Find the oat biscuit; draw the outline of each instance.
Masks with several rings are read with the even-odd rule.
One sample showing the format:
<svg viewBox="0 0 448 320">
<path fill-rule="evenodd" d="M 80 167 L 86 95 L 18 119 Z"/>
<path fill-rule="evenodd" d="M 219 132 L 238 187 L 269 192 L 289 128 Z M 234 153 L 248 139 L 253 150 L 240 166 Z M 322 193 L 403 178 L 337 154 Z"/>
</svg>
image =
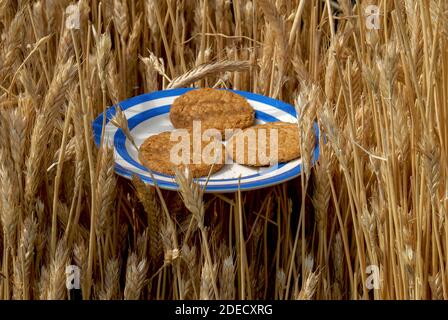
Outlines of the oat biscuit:
<svg viewBox="0 0 448 320">
<path fill-rule="evenodd" d="M 176 98 L 171 107 L 170 112 L 170 119 L 175 128 L 191 128 L 193 125 L 193 121 L 201 121 L 202 129 L 214 128 L 220 130 L 223 134 L 225 129 L 231 129 L 238 128 L 242 129 L 253 125 L 255 116 L 255 111 L 245 98 L 235 93 L 225 90 L 206 88 L 200 89 L 192 90 Z"/>
<path fill-rule="evenodd" d="M 240 164 L 252 166 L 267 166 L 276 162 L 285 162 L 300 158 L 300 143 L 299 130 L 297 124 L 282 122 L 272 122 L 253 126 L 235 134 L 229 141 L 227 151 L 234 161 Z M 271 130 L 277 130 L 277 139 L 272 135 L 273 140 L 271 145 Z M 260 149 L 264 146 L 265 150 L 260 153 Z M 275 151 L 277 148 L 277 154 Z"/>
<path fill-rule="evenodd" d="M 225 158 L 225 151 L 224 147 L 218 139 L 212 138 L 208 141 L 203 141 L 199 137 L 196 151 L 193 145 L 193 133 L 183 140 L 178 136 L 187 130 L 176 130 L 171 132 L 163 132 L 159 134 L 151 136 L 144 141 L 139 150 L 139 159 L 141 163 L 149 169 L 164 174 L 171 175 L 175 175 L 175 167 L 182 168 L 187 164 L 193 177 L 200 177 L 208 175 L 213 164 L 212 174 L 218 171 L 224 166 Z M 181 157 L 182 151 L 179 143 L 183 141 L 187 142 L 190 149 L 190 154 L 186 157 L 186 161 L 179 161 L 179 158 L 172 158 L 172 152 Z M 214 152 L 210 141 L 214 141 L 219 144 L 217 149 L 218 153 Z M 173 132 L 173 137 L 177 137 L 176 141 L 171 141 L 171 135 Z M 208 145 L 211 149 L 206 149 Z M 188 151 L 188 148 L 183 149 Z"/>
</svg>

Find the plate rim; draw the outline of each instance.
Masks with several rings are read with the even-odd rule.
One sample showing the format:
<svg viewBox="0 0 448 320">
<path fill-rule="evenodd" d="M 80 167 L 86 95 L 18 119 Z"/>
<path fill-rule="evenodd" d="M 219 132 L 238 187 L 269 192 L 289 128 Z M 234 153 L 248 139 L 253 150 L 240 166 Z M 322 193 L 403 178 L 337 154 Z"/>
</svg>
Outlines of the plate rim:
<svg viewBox="0 0 448 320">
<path fill-rule="evenodd" d="M 106 126 L 110 121 L 115 114 L 115 106 L 119 106 L 124 111 L 136 105 L 144 103 L 153 100 L 177 96 L 192 90 L 200 88 L 177 88 L 173 89 L 162 90 L 146 93 L 129 98 L 109 107 L 98 115 L 92 123 L 95 147 L 99 148 L 104 114 L 106 115 Z M 238 183 L 234 183 L 226 185 L 219 185 L 215 186 L 207 185 L 205 189 L 205 193 L 229 193 L 239 191 L 247 191 L 265 188 L 280 184 L 293 179 L 300 175 L 302 171 L 302 162 L 283 173 L 265 179 L 247 183 L 246 185 Z M 296 117 L 296 109 L 291 105 L 279 100 L 259 94 L 245 91 L 230 89 L 219 89 L 234 92 L 243 96 L 248 99 L 266 104 Z M 132 179 L 133 174 L 139 176 L 144 182 L 153 186 L 156 184 L 162 189 L 175 191 L 179 190 L 174 178 L 172 183 L 156 179 L 155 184 L 152 179 L 126 168 L 115 162 L 114 172 L 127 179 Z M 311 161 L 313 166 L 318 159 L 320 154 L 319 137 L 320 132 L 317 122 L 314 122 L 315 138 L 316 140 Z M 115 145 L 115 135 L 111 142 L 114 148 L 114 152 L 117 152 Z M 116 133 L 123 130 L 117 129 Z M 256 183 L 256 185 L 251 185 L 251 183 Z M 279 175 L 283 177 L 278 179 Z"/>
</svg>

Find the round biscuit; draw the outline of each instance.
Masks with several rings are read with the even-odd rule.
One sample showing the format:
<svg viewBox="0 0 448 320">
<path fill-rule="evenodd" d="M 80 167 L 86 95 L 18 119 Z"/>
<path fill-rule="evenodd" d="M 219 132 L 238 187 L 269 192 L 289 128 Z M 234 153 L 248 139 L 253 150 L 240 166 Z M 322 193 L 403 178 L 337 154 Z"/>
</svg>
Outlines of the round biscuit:
<svg viewBox="0 0 448 320">
<path fill-rule="evenodd" d="M 201 121 L 201 130 L 212 128 L 217 129 L 223 133 L 225 129 L 234 129 L 238 128 L 242 129 L 253 125 L 255 117 L 255 111 L 245 98 L 237 94 L 230 91 L 208 88 L 192 90 L 176 98 L 170 109 L 170 120 L 175 128 L 191 128 L 193 125 L 193 121 Z"/>
<path fill-rule="evenodd" d="M 180 139 L 173 141 L 171 134 L 175 133 L 178 138 L 181 130 L 176 130 L 169 132 L 164 132 L 151 136 L 145 140 L 139 149 L 139 154 L 138 154 L 140 162 L 149 169 L 162 174 L 171 175 L 175 175 L 175 167 L 179 168 L 183 168 L 187 165 L 193 178 L 207 176 L 211 172 L 212 174 L 218 171 L 224 166 L 225 158 L 225 151 L 224 146 L 220 143 L 219 155 L 212 154 L 214 158 L 209 161 L 203 161 L 202 152 L 211 142 L 205 142 L 200 139 L 201 144 L 199 149 L 194 151 L 193 144 L 193 135 L 189 134 L 190 148 L 189 158 L 186 163 L 183 162 L 177 163 L 171 162 L 171 152 L 176 145 L 182 141 Z M 182 130 L 182 134 L 186 132 L 186 130 Z M 194 156 L 195 152 L 198 156 Z"/>
<path fill-rule="evenodd" d="M 300 134 L 297 124 L 282 122 L 272 122 L 253 126 L 234 134 L 231 138 L 228 143 L 227 151 L 234 161 L 242 165 L 255 166 L 268 166 L 278 162 L 278 163 L 291 161 L 300 157 Z M 272 141 L 271 145 L 271 130 L 277 130 L 277 141 Z M 272 133 L 272 138 L 275 139 L 274 133 Z M 265 150 L 259 150 L 264 146 Z M 271 152 L 272 147 L 275 149 Z M 274 151 L 277 148 L 277 152 Z"/>
</svg>

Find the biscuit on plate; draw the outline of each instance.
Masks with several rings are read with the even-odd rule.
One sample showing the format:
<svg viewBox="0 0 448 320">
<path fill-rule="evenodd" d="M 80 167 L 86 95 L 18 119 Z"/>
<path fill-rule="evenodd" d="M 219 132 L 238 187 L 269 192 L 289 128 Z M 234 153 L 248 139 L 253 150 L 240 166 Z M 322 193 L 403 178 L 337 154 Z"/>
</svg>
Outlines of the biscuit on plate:
<svg viewBox="0 0 448 320">
<path fill-rule="evenodd" d="M 227 145 L 227 150 L 229 154 L 235 162 L 243 165 L 254 166 L 268 166 L 277 163 L 290 161 L 300 157 L 300 135 L 298 127 L 296 123 L 276 122 L 267 123 L 256 125 L 236 133 L 232 136 Z M 271 134 L 271 130 L 276 130 L 276 133 Z"/>
<path fill-rule="evenodd" d="M 213 128 L 219 130 L 223 134 L 225 129 L 245 128 L 253 125 L 255 117 L 255 111 L 245 98 L 228 90 L 223 90 L 207 88 L 203 89 L 197 89 L 189 91 L 175 99 L 170 109 L 170 120 L 175 128 L 191 128 L 193 125 L 193 121 L 201 121 L 201 126 L 202 130 Z"/>
<path fill-rule="evenodd" d="M 151 136 L 145 140 L 139 149 L 139 161 L 150 170 L 163 174 L 170 175 L 175 175 L 175 167 L 182 168 L 189 167 L 192 177 L 197 177 L 208 176 L 209 172 L 214 173 L 218 171 L 224 166 L 225 160 L 225 150 L 219 139 L 213 137 L 208 141 L 204 142 L 202 138 L 196 139 L 197 144 L 195 149 L 193 145 L 193 134 L 188 134 L 185 139 L 180 137 L 187 132 L 187 130 L 177 130 L 169 132 L 164 132 Z M 180 144 L 183 142 L 188 144 Z"/>
</svg>

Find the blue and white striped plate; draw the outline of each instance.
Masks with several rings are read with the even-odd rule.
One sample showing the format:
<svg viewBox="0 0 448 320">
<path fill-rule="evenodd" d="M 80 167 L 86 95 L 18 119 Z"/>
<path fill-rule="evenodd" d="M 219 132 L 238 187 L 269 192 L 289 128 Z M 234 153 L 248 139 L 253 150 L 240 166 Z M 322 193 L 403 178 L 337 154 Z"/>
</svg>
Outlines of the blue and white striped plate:
<svg viewBox="0 0 448 320">
<path fill-rule="evenodd" d="M 119 103 L 128 121 L 129 128 L 137 146 L 141 145 L 145 139 L 154 134 L 174 129 L 169 119 L 169 109 L 175 98 L 194 88 L 181 88 L 154 92 L 137 96 Z M 253 168 L 235 164 L 226 164 L 224 168 L 211 176 L 206 187 L 206 192 L 233 192 L 239 190 L 253 190 L 278 184 L 298 176 L 301 171 L 301 158 L 287 163 L 281 163 L 277 166 L 268 168 Z M 115 169 L 118 174 L 129 179 L 135 174 L 148 184 L 154 185 L 148 170 L 139 162 L 138 152 L 126 138 L 121 129 L 117 128 L 109 122 L 115 114 L 115 107 L 107 109 L 106 116 L 105 141 L 114 146 L 116 164 Z M 231 90 L 247 99 L 256 112 L 256 124 L 276 121 L 297 122 L 295 108 L 290 105 L 277 100 L 260 95 L 243 91 Z M 158 186 L 163 189 L 178 190 L 174 177 L 153 172 L 153 176 L 157 181 Z M 95 144 L 99 145 L 101 137 L 103 113 L 95 119 L 93 125 Z M 319 153 L 318 138 L 316 140 L 313 159 L 313 163 L 318 159 Z M 206 178 L 198 178 L 198 182 L 204 186 Z M 319 133 L 318 127 L 315 123 L 316 137 Z"/>
</svg>

